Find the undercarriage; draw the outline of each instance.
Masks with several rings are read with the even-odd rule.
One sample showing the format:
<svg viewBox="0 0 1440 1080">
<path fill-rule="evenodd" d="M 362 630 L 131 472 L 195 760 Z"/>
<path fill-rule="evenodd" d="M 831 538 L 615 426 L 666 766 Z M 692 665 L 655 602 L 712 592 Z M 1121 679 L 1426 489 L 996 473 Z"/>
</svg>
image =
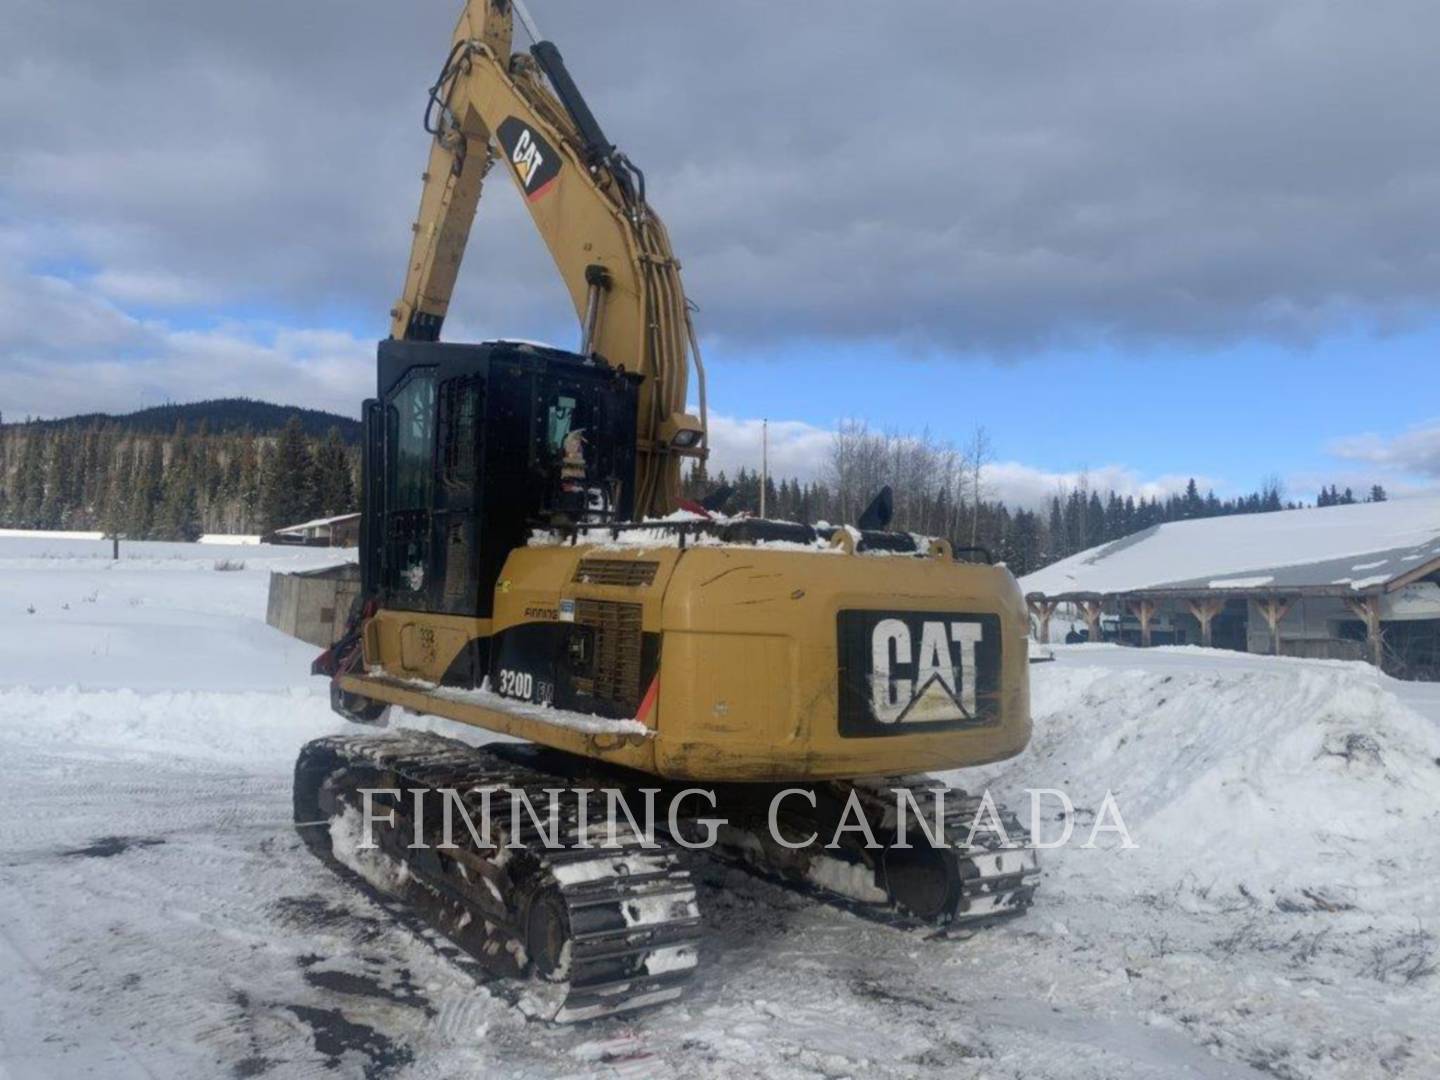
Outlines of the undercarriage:
<svg viewBox="0 0 1440 1080">
<path fill-rule="evenodd" d="M 331 737 L 308 743 L 296 764 L 295 826 L 315 855 L 401 903 L 468 953 L 487 974 L 513 979 L 520 988 L 516 1001 L 530 1015 L 559 1022 L 583 1021 L 680 998 L 701 959 L 702 918 L 688 859 L 713 857 L 885 924 L 950 935 L 1021 914 L 1029 907 L 1039 878 L 1036 856 L 1019 824 L 993 804 L 924 779 L 683 788 L 563 752 L 512 742 L 479 748 L 427 733 L 404 731 L 391 734 Z"/>
</svg>

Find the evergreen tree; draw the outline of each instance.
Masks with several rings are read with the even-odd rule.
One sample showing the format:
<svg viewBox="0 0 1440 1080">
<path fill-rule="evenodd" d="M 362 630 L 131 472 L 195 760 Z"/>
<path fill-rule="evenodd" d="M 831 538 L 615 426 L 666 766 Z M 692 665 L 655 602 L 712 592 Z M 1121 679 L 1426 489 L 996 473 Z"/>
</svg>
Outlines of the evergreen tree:
<svg viewBox="0 0 1440 1080">
<path fill-rule="evenodd" d="M 1086 527 L 1085 548 L 1094 547 L 1104 543 L 1108 538 L 1106 532 L 1106 523 L 1104 507 L 1097 492 L 1092 492 L 1089 499 L 1085 523 Z"/>
<path fill-rule="evenodd" d="M 318 516 L 333 516 L 354 512 L 357 508 L 349 454 L 338 429 L 333 426 L 315 452 L 314 475 L 314 505 Z"/>
<path fill-rule="evenodd" d="M 71 482 L 71 474 L 77 463 L 70 459 L 65 439 L 63 435 L 47 439 L 49 446 L 45 471 L 44 488 L 39 517 L 39 528 L 54 530 L 63 529 L 66 524 L 66 494 Z"/>
<path fill-rule="evenodd" d="M 1180 515 L 1187 519 L 1201 516 L 1203 509 L 1203 503 L 1200 497 L 1195 479 L 1191 477 L 1188 482 L 1185 491 Z"/>
<path fill-rule="evenodd" d="M 238 515 L 236 520 L 235 531 L 244 534 L 259 531 L 258 523 L 260 508 L 263 470 L 259 448 L 253 432 L 245 431 L 238 452 L 238 486 L 236 497 Z"/>
<path fill-rule="evenodd" d="M 1016 576 L 1023 576 L 1039 568 L 1043 562 L 1043 552 L 1041 546 L 1040 523 L 1036 514 L 1026 510 L 1016 511 L 1013 523 L 1013 540 L 1011 546 L 1012 569 Z"/>
<path fill-rule="evenodd" d="M 127 524 L 126 512 L 131 491 L 130 479 L 135 470 L 135 450 L 133 441 L 126 440 L 110 472 L 100 524 L 103 531 L 108 535 L 124 534 Z"/>
<path fill-rule="evenodd" d="M 107 490 L 108 474 L 108 441 L 98 429 L 92 428 L 83 434 L 78 496 L 80 503 L 80 513 L 76 524 L 88 529 L 93 527 L 100 519 Z"/>
<path fill-rule="evenodd" d="M 194 542 L 203 534 L 195 474 L 197 463 L 195 458 L 189 454 L 185 443 L 181 442 L 176 448 L 164 477 L 163 494 L 149 533 L 153 539 Z"/>
<path fill-rule="evenodd" d="M 268 455 L 261 485 L 260 527 L 263 532 L 301 523 L 316 517 L 314 463 L 305 439 L 299 416 L 292 418 L 281 431 L 272 453 Z"/>
<path fill-rule="evenodd" d="M 18 526 L 22 528 L 41 528 L 41 509 L 44 499 L 46 460 L 46 447 L 39 429 L 27 424 L 24 447 L 21 455 L 15 501 Z"/>
<path fill-rule="evenodd" d="M 150 533 L 163 492 L 164 446 L 162 441 L 155 439 L 146 439 L 136 450 L 135 475 L 131 485 L 130 503 L 126 513 L 124 533 L 132 539 L 146 539 L 150 537 Z"/>
<path fill-rule="evenodd" d="M 1252 509 L 1264 512 L 1279 511 L 1282 507 L 1280 485 L 1278 479 L 1268 482 L 1263 487 L 1261 498 L 1258 506 Z"/>
</svg>

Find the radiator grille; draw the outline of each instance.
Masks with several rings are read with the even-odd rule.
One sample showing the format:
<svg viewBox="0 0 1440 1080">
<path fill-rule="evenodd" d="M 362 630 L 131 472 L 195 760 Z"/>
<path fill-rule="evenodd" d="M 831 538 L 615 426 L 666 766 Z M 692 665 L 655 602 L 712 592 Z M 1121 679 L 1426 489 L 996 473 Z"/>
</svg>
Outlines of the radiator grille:
<svg viewBox="0 0 1440 1080">
<path fill-rule="evenodd" d="M 643 635 L 642 624 L 642 606 L 637 604 L 579 599 L 576 603 L 576 624 L 591 628 L 594 635 L 594 658 L 589 677 L 575 678 L 576 691 L 613 703 L 627 715 L 633 715 L 639 708 Z"/>
<path fill-rule="evenodd" d="M 578 563 L 572 583 L 580 584 L 630 586 L 635 587 L 651 585 L 655 579 L 659 564 L 655 562 L 619 559 L 607 559 L 585 558 Z"/>
</svg>

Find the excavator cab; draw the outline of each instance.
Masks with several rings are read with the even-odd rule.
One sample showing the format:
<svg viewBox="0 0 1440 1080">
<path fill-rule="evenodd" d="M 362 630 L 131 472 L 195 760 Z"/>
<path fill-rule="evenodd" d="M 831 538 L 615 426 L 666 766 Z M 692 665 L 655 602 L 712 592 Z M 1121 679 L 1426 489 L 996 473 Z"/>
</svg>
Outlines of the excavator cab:
<svg viewBox="0 0 1440 1080">
<path fill-rule="evenodd" d="M 507 556 L 535 530 L 578 521 L 599 522 L 628 519 L 633 512 L 637 378 L 569 352 L 531 344 L 499 341 L 476 345 L 387 340 L 379 344 L 377 398 L 366 402 L 361 555 L 363 593 L 381 608 L 487 619 L 492 613 L 495 586 Z"/>
</svg>

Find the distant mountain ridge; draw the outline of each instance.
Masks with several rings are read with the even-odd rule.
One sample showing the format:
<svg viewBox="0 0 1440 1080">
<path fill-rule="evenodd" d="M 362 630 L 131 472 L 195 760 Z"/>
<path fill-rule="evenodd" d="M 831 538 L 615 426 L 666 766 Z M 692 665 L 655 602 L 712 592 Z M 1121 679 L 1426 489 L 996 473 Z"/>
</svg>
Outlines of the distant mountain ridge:
<svg viewBox="0 0 1440 1080">
<path fill-rule="evenodd" d="M 245 398 L 222 398 L 189 403 L 154 406 L 126 414 L 90 413 L 61 418 L 31 421 L 34 426 L 49 429 L 84 428 L 97 425 L 115 425 L 128 432 L 138 434 L 171 435 L 182 421 L 192 433 L 203 421 L 211 434 L 233 434 L 248 430 L 260 435 L 278 433 L 292 417 L 299 417 L 304 434 L 313 438 L 322 438 L 334 426 L 348 444 L 356 444 L 361 440 L 362 426 L 357 419 L 329 412 Z M 5 422 L 0 428 L 22 427 L 19 423 Z"/>
</svg>

